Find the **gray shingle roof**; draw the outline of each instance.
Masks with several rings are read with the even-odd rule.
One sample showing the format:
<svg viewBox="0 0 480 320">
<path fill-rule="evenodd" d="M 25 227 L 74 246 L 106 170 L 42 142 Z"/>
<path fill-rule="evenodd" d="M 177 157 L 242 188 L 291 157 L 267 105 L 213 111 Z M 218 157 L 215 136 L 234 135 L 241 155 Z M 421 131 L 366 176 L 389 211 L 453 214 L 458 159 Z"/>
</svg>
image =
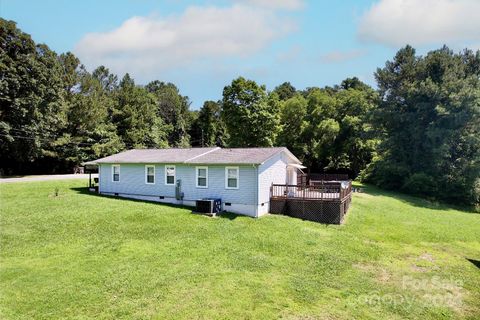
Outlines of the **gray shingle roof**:
<svg viewBox="0 0 480 320">
<path fill-rule="evenodd" d="M 158 149 L 133 149 L 92 161 L 86 163 L 86 164 L 95 163 L 183 163 L 188 160 L 216 149 L 214 146 L 213 148 L 180 148 Z"/>
<path fill-rule="evenodd" d="M 285 148 L 232 148 L 230 149 L 219 149 L 191 160 L 187 161 L 187 163 L 204 164 L 260 164 L 264 162 L 276 154 L 285 150 L 289 151 Z"/>
<path fill-rule="evenodd" d="M 126 151 L 110 156 L 85 163 L 85 165 L 89 165 L 101 163 L 181 163 L 204 164 L 261 164 L 273 156 L 280 152 L 286 152 L 290 157 L 294 163 L 301 163 L 288 149 L 283 147 L 263 148 L 238 148 L 224 149 L 216 147 L 217 148 L 188 148 L 182 149 L 178 148 L 162 149 L 135 149 Z"/>
</svg>

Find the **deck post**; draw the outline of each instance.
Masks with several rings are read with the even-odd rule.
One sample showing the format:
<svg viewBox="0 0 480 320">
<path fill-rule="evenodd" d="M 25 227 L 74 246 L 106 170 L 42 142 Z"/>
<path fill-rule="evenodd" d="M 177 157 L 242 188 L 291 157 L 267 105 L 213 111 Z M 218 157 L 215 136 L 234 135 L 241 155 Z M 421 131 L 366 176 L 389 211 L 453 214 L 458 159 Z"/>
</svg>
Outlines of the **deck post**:
<svg viewBox="0 0 480 320">
<path fill-rule="evenodd" d="M 322 201 L 324 197 L 323 193 L 324 191 L 324 183 L 322 179 L 321 184 L 321 197 Z"/>
</svg>

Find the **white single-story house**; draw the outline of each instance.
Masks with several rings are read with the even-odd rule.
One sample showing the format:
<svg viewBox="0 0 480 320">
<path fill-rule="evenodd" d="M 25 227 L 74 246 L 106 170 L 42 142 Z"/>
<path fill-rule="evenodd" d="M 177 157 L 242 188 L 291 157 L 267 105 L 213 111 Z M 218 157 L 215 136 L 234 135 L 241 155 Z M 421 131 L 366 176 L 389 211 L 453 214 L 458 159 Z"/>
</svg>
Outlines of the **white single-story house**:
<svg viewBox="0 0 480 320">
<path fill-rule="evenodd" d="M 257 217 L 269 212 L 270 188 L 271 184 L 297 184 L 297 170 L 303 167 L 300 161 L 285 147 L 259 148 L 226 148 L 212 147 L 204 148 L 137 149 L 123 152 L 86 163 L 85 165 L 97 165 L 99 171 L 98 192 L 103 194 L 169 203 L 194 206 L 196 200 L 206 198 L 221 198 L 223 210 L 230 212 Z"/>
</svg>

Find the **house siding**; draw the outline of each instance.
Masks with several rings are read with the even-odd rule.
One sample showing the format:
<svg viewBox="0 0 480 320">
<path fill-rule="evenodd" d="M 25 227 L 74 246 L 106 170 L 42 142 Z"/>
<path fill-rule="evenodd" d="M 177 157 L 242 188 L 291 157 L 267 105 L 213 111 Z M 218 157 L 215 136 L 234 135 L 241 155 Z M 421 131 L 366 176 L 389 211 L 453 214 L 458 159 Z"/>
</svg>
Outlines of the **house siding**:
<svg viewBox="0 0 480 320">
<path fill-rule="evenodd" d="M 178 203 L 192 205 L 196 199 L 211 197 L 221 198 L 223 203 L 229 203 L 232 205 L 223 207 L 225 210 L 246 215 L 255 216 L 256 184 L 256 168 L 250 165 L 246 166 L 239 166 L 239 189 L 225 189 L 225 165 L 208 165 L 208 188 L 196 188 L 196 165 L 175 164 L 176 168 L 176 180 L 181 180 L 181 190 L 184 194 L 183 202 L 175 200 L 175 185 L 165 185 L 165 164 L 155 164 L 155 184 L 145 184 L 145 164 L 120 164 L 120 182 L 113 182 L 111 172 L 112 164 L 101 164 L 99 172 L 99 192 L 105 194 L 113 194 L 117 193 L 121 196 L 171 203 Z M 164 200 L 159 198 L 164 196 Z"/>
<path fill-rule="evenodd" d="M 258 216 L 265 214 L 269 212 L 270 188 L 272 184 L 285 184 L 287 177 L 287 162 L 286 156 L 283 152 L 276 155 L 259 166 L 259 170 L 258 199 Z"/>
<path fill-rule="evenodd" d="M 195 205 L 195 200 L 203 198 L 221 198 L 224 210 L 240 214 L 257 217 L 269 212 L 270 198 L 270 188 L 272 184 L 287 184 L 287 165 L 290 157 L 284 152 L 280 152 L 260 165 L 217 165 L 168 163 L 167 165 L 176 165 L 176 180 L 181 180 L 181 191 L 184 195 L 183 201 L 175 200 L 175 185 L 165 185 L 165 163 L 155 164 L 155 184 L 146 184 L 145 179 L 145 164 L 120 164 L 120 182 L 112 182 L 112 163 L 100 163 L 99 168 L 99 192 L 103 194 L 118 194 L 119 196 L 153 201 L 189 205 Z M 239 167 L 239 189 L 225 189 L 225 168 L 232 166 Z M 208 188 L 196 188 L 196 166 L 208 166 Z"/>
</svg>

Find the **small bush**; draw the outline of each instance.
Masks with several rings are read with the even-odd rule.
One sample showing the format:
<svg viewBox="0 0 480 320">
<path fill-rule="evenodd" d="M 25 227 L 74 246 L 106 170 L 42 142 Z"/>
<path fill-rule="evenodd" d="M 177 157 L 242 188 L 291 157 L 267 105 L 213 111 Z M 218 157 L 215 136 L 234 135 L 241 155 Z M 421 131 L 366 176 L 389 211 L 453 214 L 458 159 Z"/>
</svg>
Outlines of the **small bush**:
<svg viewBox="0 0 480 320">
<path fill-rule="evenodd" d="M 401 189 L 404 183 L 406 177 L 410 175 L 409 169 L 400 164 L 396 164 L 388 163 L 382 160 L 380 160 L 370 164 L 360 175 L 360 179 L 365 182 L 369 182 L 386 189 L 395 190 Z"/>
<path fill-rule="evenodd" d="M 402 191 L 408 193 L 415 195 L 420 195 L 427 196 L 431 197 L 436 195 L 438 191 L 437 185 L 438 185 L 434 178 L 422 172 L 413 174 L 405 180 L 405 182 L 402 187 Z"/>
<path fill-rule="evenodd" d="M 357 177 L 357 180 L 365 183 L 372 182 L 371 180 L 373 172 L 374 166 L 374 162 L 367 164 L 365 168 L 362 170 L 360 172 Z"/>
</svg>

